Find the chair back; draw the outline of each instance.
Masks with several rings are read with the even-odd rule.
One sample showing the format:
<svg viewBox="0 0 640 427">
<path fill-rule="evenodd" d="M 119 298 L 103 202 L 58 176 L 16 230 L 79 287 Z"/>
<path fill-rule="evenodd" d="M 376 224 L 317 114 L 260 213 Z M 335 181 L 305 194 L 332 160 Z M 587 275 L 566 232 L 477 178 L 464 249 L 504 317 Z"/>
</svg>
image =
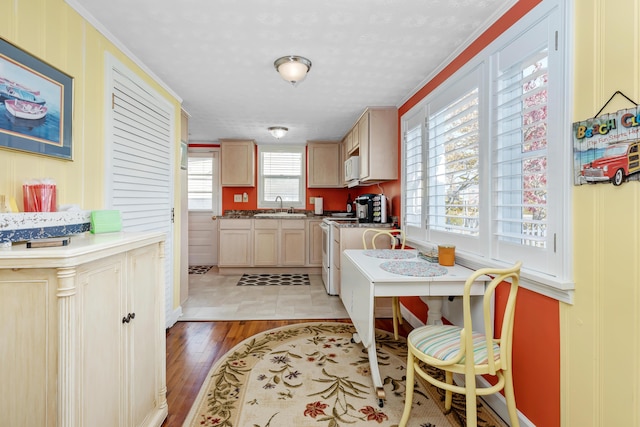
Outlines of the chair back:
<svg viewBox="0 0 640 427">
<path fill-rule="evenodd" d="M 491 277 L 491 281 L 486 284 L 482 302 L 483 306 L 484 338 L 486 344 L 488 369 L 491 376 L 496 374 L 496 359 L 494 349 L 494 344 L 500 345 L 500 369 L 511 370 L 511 358 L 513 329 L 516 300 L 519 285 L 520 269 L 523 262 L 519 261 L 513 266 L 505 269 L 483 268 L 476 271 L 467 279 L 465 286 L 463 297 L 464 328 L 461 337 L 464 341 L 463 351 L 465 355 L 465 361 L 474 361 L 473 347 L 473 335 L 470 331 L 474 331 L 471 313 L 471 297 L 470 292 L 475 280 L 484 275 Z M 491 314 L 496 289 L 503 281 L 509 288 L 503 318 L 498 331 L 495 330 Z"/>
<path fill-rule="evenodd" d="M 389 239 L 389 245 L 390 249 L 396 249 L 395 237 L 399 237 L 401 242 L 401 249 L 405 249 L 405 235 L 403 231 L 399 229 L 390 229 L 368 228 L 370 229 L 365 229 L 362 235 L 363 249 L 377 249 L 376 244 L 376 239 L 381 236 L 387 236 Z"/>
</svg>

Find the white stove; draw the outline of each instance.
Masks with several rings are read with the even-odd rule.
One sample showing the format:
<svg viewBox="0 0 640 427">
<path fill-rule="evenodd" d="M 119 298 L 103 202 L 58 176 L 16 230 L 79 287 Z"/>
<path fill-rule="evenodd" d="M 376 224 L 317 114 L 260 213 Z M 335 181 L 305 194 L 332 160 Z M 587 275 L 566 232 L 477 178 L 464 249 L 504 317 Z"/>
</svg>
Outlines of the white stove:
<svg viewBox="0 0 640 427">
<path fill-rule="evenodd" d="M 331 271 L 331 261 L 333 258 L 333 224 L 350 224 L 357 223 L 358 219 L 354 217 L 349 217 L 339 216 L 337 217 L 330 217 L 324 218 L 320 226 L 323 232 L 322 237 L 322 279 L 326 290 L 329 295 L 338 295 L 338 291 L 333 283 Z"/>
</svg>

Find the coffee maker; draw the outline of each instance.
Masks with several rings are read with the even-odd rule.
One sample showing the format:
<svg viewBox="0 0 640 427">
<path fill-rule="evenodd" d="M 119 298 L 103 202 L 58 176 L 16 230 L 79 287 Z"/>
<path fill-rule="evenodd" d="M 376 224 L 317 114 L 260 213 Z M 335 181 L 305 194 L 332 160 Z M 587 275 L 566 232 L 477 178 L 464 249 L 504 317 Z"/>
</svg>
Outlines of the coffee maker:
<svg viewBox="0 0 640 427">
<path fill-rule="evenodd" d="M 387 223 L 387 213 L 388 203 L 385 194 L 364 194 L 356 197 L 355 201 L 356 209 L 355 208 L 356 217 L 360 223 Z"/>
</svg>

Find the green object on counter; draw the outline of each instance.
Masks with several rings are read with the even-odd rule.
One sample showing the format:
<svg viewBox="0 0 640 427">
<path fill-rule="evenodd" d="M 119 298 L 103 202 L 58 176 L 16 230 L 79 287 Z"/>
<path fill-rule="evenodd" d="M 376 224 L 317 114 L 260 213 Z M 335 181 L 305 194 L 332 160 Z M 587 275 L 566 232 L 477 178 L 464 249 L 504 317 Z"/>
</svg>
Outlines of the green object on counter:
<svg viewBox="0 0 640 427">
<path fill-rule="evenodd" d="M 92 211 L 90 218 L 90 232 L 93 234 L 116 232 L 121 231 L 122 225 L 121 214 L 119 210 L 100 210 L 96 211 Z"/>
</svg>

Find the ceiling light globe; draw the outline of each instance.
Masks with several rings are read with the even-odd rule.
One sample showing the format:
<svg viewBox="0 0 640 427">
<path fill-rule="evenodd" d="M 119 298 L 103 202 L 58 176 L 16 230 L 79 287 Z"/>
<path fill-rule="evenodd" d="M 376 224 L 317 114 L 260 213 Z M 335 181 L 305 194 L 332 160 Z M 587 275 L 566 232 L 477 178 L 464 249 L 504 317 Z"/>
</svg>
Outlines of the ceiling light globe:
<svg viewBox="0 0 640 427">
<path fill-rule="evenodd" d="M 274 66 L 283 79 L 289 82 L 293 85 L 303 80 L 306 76 L 312 65 L 311 60 L 299 56 L 291 55 L 279 58 L 274 62 Z"/>
<path fill-rule="evenodd" d="M 269 127 L 268 130 L 271 134 L 271 135 L 277 139 L 279 139 L 283 137 L 288 132 L 288 128 L 279 126 L 275 126 L 273 127 Z"/>
</svg>

